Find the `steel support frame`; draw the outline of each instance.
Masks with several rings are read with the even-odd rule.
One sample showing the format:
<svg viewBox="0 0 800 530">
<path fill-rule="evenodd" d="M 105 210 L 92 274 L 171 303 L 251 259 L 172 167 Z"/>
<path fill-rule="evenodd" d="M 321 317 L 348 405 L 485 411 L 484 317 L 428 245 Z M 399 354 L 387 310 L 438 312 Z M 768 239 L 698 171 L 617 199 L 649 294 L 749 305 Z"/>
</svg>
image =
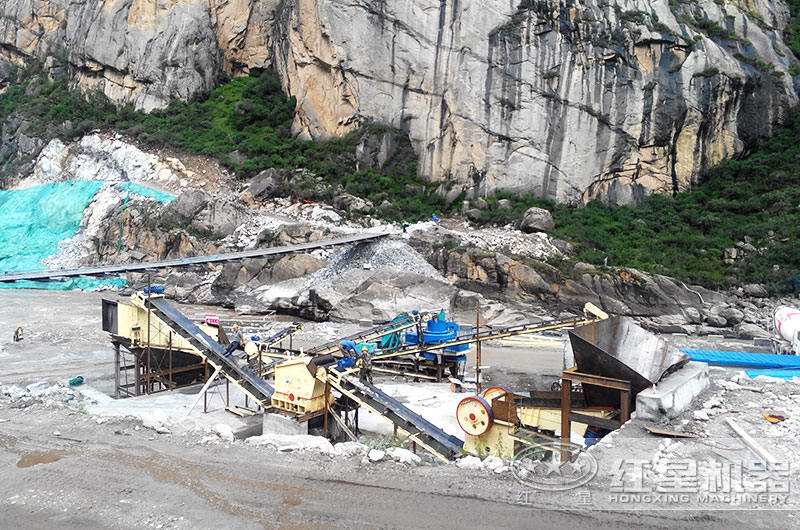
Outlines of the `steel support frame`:
<svg viewBox="0 0 800 530">
<path fill-rule="evenodd" d="M 160 364 L 153 364 L 147 359 L 149 351 L 146 347 L 139 348 L 135 347 L 128 348 L 117 341 L 111 341 L 114 348 L 115 378 L 115 394 L 117 398 L 124 397 L 129 397 L 166 391 L 182 386 L 175 383 L 174 375 L 186 372 L 203 369 L 204 365 L 200 362 L 194 364 L 177 367 L 173 366 L 171 343 L 168 352 L 168 365 L 165 369 Z"/>
<path fill-rule="evenodd" d="M 578 421 L 593 426 L 615 429 L 619 427 L 630 419 L 631 389 L 631 383 L 627 381 L 593 374 L 578 372 L 576 366 L 562 371 L 561 400 L 561 462 L 568 462 L 570 454 L 569 447 L 572 421 Z M 619 390 L 620 394 L 620 401 L 619 420 L 612 420 L 571 412 L 572 382 L 577 382 L 590 385 Z"/>
</svg>

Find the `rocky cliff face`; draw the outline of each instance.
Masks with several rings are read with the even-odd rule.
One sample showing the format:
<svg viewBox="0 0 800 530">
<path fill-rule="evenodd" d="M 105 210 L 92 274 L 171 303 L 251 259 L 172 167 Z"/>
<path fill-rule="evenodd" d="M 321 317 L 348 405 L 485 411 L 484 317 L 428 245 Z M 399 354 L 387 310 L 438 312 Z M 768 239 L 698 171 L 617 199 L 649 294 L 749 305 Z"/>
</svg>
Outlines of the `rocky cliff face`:
<svg viewBox="0 0 800 530">
<path fill-rule="evenodd" d="M 149 0 L 109 0 L 97 2 L 79 2 L 68 0 L 21 0 L 0 3 L 0 57 L 4 64 L 0 76 L 7 80 L 10 74 L 10 65 L 25 65 L 33 58 L 42 61 L 51 75 L 66 72 L 78 87 L 100 91 L 114 101 L 131 103 L 138 108 L 149 110 L 165 106 L 172 97 L 186 99 L 194 94 L 214 87 L 221 71 L 222 59 L 210 19 L 209 5 L 205 1 Z"/>
<path fill-rule="evenodd" d="M 793 59 L 780 38 L 787 11 L 781 2 L 701 2 L 684 5 L 677 2 L 560 2 L 524 0 L 516 9 L 511 2 L 410 1 L 355 2 L 298 0 L 286 3 L 282 23 L 276 25 L 282 45 L 275 57 L 289 92 L 298 97 L 297 128 L 309 136 L 341 134 L 363 119 L 377 119 L 408 130 L 421 158 L 420 171 L 434 179 L 454 179 L 476 193 L 498 189 L 529 191 L 561 201 L 585 200 L 599 196 L 613 203 L 629 203 L 652 191 L 664 192 L 689 188 L 702 169 L 736 153 L 759 136 L 768 134 L 797 98 L 786 70 Z"/>
<path fill-rule="evenodd" d="M 760 136 L 768 135 L 797 100 L 788 70 L 795 61 L 781 39 L 788 11 L 780 0 L 678 2 L 629 0 L 612 4 L 603 0 L 571 1 L 473 2 L 417 0 L 344 1 L 340 0 L 191 0 L 72 2 L 68 0 L 24 0 L 0 5 L 0 79 L 13 76 L 11 67 L 38 57 L 53 75 L 63 70 L 82 88 L 97 88 L 112 99 L 149 110 L 212 88 L 221 72 L 234 75 L 271 65 L 276 68 L 288 93 L 297 97 L 296 130 L 308 137 L 339 136 L 372 119 L 407 131 L 420 157 L 419 172 L 433 180 L 449 181 L 476 194 L 498 190 L 529 191 L 561 201 L 576 202 L 600 197 L 611 203 L 631 203 L 649 193 L 688 189 L 704 168 L 739 152 Z"/>
</svg>

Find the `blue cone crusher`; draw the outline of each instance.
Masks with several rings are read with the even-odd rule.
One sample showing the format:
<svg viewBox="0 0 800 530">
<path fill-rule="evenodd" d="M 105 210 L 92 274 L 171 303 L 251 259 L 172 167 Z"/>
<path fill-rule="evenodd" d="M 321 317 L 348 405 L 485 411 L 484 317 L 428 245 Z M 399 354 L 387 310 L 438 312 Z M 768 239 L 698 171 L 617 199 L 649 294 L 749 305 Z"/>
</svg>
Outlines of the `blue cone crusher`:
<svg viewBox="0 0 800 530">
<path fill-rule="evenodd" d="M 426 328 L 422 333 L 422 345 L 442 344 L 454 340 L 458 335 L 459 329 L 459 325 L 454 322 L 447 321 L 444 309 L 436 317 L 427 321 Z M 447 347 L 446 345 L 442 350 L 442 357 L 443 361 L 458 362 L 466 361 L 466 353 L 469 349 L 469 344 L 460 344 Z M 420 344 L 419 338 L 417 332 L 406 332 L 405 337 L 405 344 L 411 345 Z M 437 354 L 433 352 L 422 352 L 420 355 L 424 358 L 430 360 L 436 360 Z"/>
</svg>

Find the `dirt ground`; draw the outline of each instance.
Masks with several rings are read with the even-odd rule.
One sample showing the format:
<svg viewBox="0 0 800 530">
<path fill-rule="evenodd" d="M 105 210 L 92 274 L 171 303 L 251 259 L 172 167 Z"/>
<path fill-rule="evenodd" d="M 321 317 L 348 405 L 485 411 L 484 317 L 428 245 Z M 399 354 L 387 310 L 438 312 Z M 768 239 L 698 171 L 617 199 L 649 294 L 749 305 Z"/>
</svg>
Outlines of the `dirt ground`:
<svg viewBox="0 0 800 530">
<path fill-rule="evenodd" d="M 359 456 L 337 456 L 309 451 L 284 451 L 249 444 L 239 439 L 208 443 L 197 432 L 159 434 L 136 419 L 96 417 L 76 398 L 61 392 L 23 399 L 0 395 L 0 464 L 4 471 L 0 486 L 0 509 L 4 528 L 253 528 L 263 527 L 495 528 L 595 527 L 604 528 L 789 528 L 798 527 L 796 505 L 765 505 L 758 509 L 738 510 L 736 506 L 704 506 L 697 503 L 659 505 L 645 500 L 626 502 L 611 497 L 615 479 L 612 467 L 622 453 L 632 458 L 668 460 L 671 445 L 685 458 L 697 456 L 686 442 L 666 442 L 643 432 L 641 423 L 633 422 L 591 451 L 600 462 L 598 477 L 584 488 L 562 493 L 541 492 L 521 483 L 511 474 L 428 462 L 414 467 L 387 460 L 373 463 Z M 52 384 L 81 374 L 96 391 L 113 392 L 113 352 L 100 326 L 100 293 L 0 291 L 0 385 L 26 386 L 43 380 Z M 720 404 L 709 403 L 710 420 L 680 417 L 670 427 L 701 432 L 713 440 L 723 438 L 722 419 L 729 411 L 749 410 L 750 393 L 742 394 L 717 384 L 702 398 L 706 401 L 720 394 Z M 800 392 L 791 384 L 766 390 L 776 413 L 794 414 Z M 518 366 L 526 348 L 501 356 L 502 346 L 486 351 L 487 377 L 501 378 L 505 360 Z M 536 356 L 528 366 L 531 372 L 559 370 L 560 352 L 553 346 L 549 355 Z M 781 457 L 792 456 L 794 423 L 773 432 Z M 749 428 L 772 428 L 757 423 L 759 409 L 754 408 L 740 419 Z M 25 329 L 25 340 L 18 344 L 11 343 L 12 332 L 20 324 Z M 343 330 L 322 325 L 315 332 L 322 336 Z M 800 488 L 794 478 L 788 483 L 793 492 Z M 734 374 L 726 372 L 720 379 L 729 380 Z"/>
</svg>

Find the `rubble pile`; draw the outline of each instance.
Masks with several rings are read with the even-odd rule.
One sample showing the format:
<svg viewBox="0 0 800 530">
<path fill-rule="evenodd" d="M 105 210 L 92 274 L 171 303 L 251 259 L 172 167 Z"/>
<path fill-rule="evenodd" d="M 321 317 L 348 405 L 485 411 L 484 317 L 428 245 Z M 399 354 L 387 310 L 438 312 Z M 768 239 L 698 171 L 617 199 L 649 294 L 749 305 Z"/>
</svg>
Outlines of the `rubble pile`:
<svg viewBox="0 0 800 530">
<path fill-rule="evenodd" d="M 82 400 L 82 396 L 80 392 L 72 388 L 65 382 L 55 384 L 51 384 L 47 381 L 39 381 L 41 382 L 32 383 L 22 387 L 15 385 L 4 385 L 0 384 L 0 396 L 4 397 L 18 406 L 29 406 L 35 404 L 41 404 L 46 406 L 63 405 L 68 403 L 75 404 Z"/>
</svg>

